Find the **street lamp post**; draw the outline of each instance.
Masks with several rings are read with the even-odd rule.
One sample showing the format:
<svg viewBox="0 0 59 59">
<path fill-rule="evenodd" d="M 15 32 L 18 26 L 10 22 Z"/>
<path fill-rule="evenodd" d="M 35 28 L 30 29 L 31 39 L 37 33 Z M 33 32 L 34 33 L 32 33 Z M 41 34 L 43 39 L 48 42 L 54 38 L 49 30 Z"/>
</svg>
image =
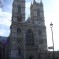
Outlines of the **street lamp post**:
<svg viewBox="0 0 59 59">
<path fill-rule="evenodd" d="M 51 28 L 52 38 L 53 50 L 54 52 L 54 45 L 53 34 L 53 26 L 52 21 L 50 25 Z"/>
<path fill-rule="evenodd" d="M 53 34 L 53 26 L 52 21 L 50 25 L 51 28 L 52 38 L 53 50 L 53 58 L 55 59 L 54 49 L 54 45 Z"/>
</svg>

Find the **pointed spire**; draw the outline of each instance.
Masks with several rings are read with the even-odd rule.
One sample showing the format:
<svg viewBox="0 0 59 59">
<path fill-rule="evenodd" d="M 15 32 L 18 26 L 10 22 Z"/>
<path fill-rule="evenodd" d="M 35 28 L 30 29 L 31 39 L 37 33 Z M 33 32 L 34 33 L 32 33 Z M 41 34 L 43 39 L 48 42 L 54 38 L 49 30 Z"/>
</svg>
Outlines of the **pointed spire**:
<svg viewBox="0 0 59 59">
<path fill-rule="evenodd" d="M 35 3 L 35 0 L 34 1 Z"/>
<path fill-rule="evenodd" d="M 33 3 L 37 2 L 34 0 Z"/>
<path fill-rule="evenodd" d="M 32 2 L 31 0 L 31 4 L 32 6 Z"/>
<path fill-rule="evenodd" d="M 32 7 L 32 0 L 31 2 L 31 6 L 29 7 Z"/>
<path fill-rule="evenodd" d="M 40 0 L 40 4 L 43 5 L 43 4 L 42 0 Z"/>
<path fill-rule="evenodd" d="M 40 0 L 40 3 L 42 3 L 42 0 Z"/>
</svg>

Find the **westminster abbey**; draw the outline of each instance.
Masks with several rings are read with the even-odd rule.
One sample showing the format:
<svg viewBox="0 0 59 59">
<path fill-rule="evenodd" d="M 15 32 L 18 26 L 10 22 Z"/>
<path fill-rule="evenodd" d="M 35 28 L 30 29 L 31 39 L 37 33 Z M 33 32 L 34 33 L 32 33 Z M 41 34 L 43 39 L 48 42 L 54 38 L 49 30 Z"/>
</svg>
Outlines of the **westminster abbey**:
<svg viewBox="0 0 59 59">
<path fill-rule="evenodd" d="M 30 17 L 28 17 L 28 18 L 25 22 L 25 13 L 26 15 L 25 10 L 25 0 L 15 0 L 13 1 L 12 12 L 12 23 L 10 29 L 11 33 L 10 31 L 10 38 L 9 53 L 9 58 L 12 59 L 40 59 L 40 58 L 44 59 L 45 56 L 42 54 L 40 55 L 41 52 L 47 51 L 47 41 L 46 32 L 46 28 L 44 18 L 44 12 L 43 5 L 42 1 L 38 2 L 37 2 L 34 0 L 33 1 L 33 3 L 31 3 L 30 10 Z"/>
</svg>

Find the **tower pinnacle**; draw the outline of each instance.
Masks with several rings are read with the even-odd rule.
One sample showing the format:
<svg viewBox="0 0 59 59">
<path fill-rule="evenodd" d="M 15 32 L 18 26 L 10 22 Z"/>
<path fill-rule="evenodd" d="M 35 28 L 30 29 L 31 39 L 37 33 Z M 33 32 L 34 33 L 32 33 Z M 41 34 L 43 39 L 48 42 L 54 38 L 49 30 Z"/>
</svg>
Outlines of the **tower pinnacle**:
<svg viewBox="0 0 59 59">
<path fill-rule="evenodd" d="M 40 3 L 42 3 L 42 0 L 40 0 Z"/>
<path fill-rule="evenodd" d="M 35 0 L 34 1 L 35 3 Z"/>
<path fill-rule="evenodd" d="M 33 3 L 37 2 L 34 0 Z"/>
</svg>

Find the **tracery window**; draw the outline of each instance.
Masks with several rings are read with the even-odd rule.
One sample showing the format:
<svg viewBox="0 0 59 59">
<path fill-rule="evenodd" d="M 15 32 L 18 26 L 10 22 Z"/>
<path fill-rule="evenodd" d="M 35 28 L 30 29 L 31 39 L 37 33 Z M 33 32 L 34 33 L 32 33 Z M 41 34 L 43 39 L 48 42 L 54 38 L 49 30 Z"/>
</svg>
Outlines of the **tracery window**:
<svg viewBox="0 0 59 59">
<path fill-rule="evenodd" d="M 34 45 L 34 36 L 33 31 L 29 29 L 28 31 L 27 29 L 26 36 L 26 45 Z"/>
<path fill-rule="evenodd" d="M 20 23 L 22 20 L 21 9 L 21 5 L 19 5 L 18 8 L 18 15 L 17 19 Z"/>
<path fill-rule="evenodd" d="M 40 38 L 39 41 L 40 44 L 43 44 L 42 34 L 42 30 L 39 30 L 38 33 Z"/>
<path fill-rule="evenodd" d="M 21 5 L 19 5 L 18 8 L 18 14 L 21 14 Z"/>
</svg>

